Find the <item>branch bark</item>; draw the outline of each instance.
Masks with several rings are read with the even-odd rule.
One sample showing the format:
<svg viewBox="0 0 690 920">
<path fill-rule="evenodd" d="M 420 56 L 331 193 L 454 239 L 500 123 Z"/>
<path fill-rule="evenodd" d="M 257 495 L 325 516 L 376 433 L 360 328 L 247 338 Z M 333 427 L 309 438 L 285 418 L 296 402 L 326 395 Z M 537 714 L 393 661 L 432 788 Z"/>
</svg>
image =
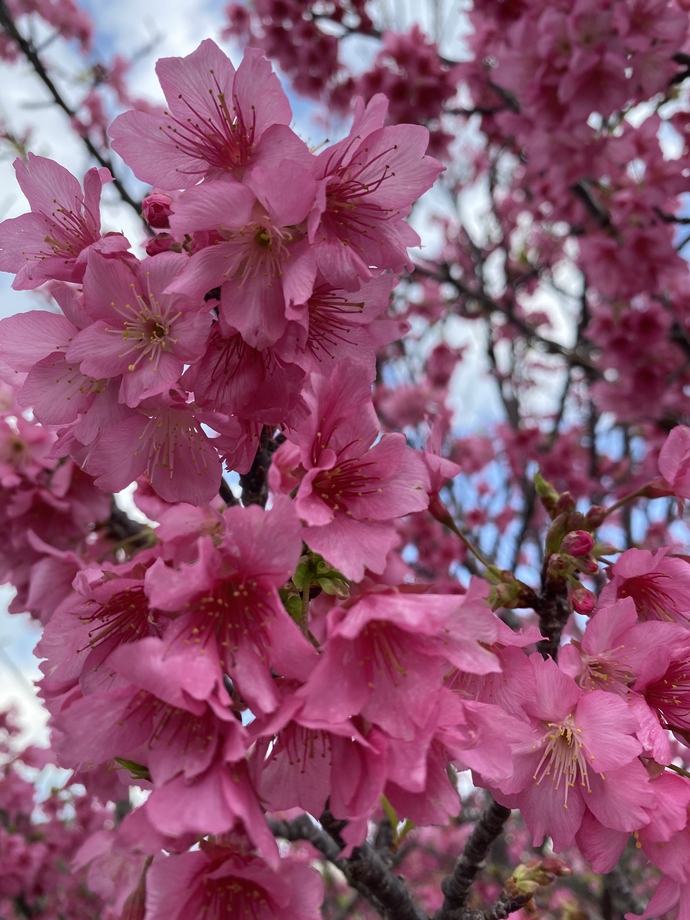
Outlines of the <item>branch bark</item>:
<svg viewBox="0 0 690 920">
<path fill-rule="evenodd" d="M 479 873 L 484 866 L 487 855 L 491 846 L 501 833 L 511 813 L 510 809 L 492 801 L 477 823 L 454 867 L 452 874 L 446 877 L 442 883 L 444 902 L 440 910 L 436 914 L 433 920 L 470 920 L 471 912 L 467 911 L 466 907 L 471 887 Z M 482 917 L 484 912 L 478 912 Z"/>
<path fill-rule="evenodd" d="M 345 858 L 340 856 L 342 846 L 331 835 L 317 825 L 307 816 L 303 815 L 291 821 L 270 820 L 269 824 L 274 835 L 290 841 L 307 840 L 329 861 L 342 871 L 351 886 L 365 898 L 385 920 L 428 920 L 427 915 L 414 903 L 404 882 L 390 871 L 379 854 L 366 842 L 353 850 L 352 856 Z"/>
</svg>

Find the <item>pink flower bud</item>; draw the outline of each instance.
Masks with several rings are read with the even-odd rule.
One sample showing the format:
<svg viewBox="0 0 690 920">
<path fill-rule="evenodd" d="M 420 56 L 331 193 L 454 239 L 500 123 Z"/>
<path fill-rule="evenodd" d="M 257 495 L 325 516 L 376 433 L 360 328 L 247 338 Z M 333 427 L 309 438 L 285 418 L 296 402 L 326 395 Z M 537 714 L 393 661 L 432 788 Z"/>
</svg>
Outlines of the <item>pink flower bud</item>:
<svg viewBox="0 0 690 920">
<path fill-rule="evenodd" d="M 595 594 L 579 583 L 571 584 L 570 597 L 574 609 L 579 613 L 585 615 L 590 615 L 596 606 L 597 598 Z"/>
<path fill-rule="evenodd" d="M 168 195 L 163 193 L 152 193 L 143 200 L 142 205 L 142 209 L 143 217 L 151 227 L 158 229 L 163 229 L 169 227 L 169 217 L 171 213 L 172 198 Z"/>
<path fill-rule="evenodd" d="M 594 545 L 594 537 L 589 533 L 582 530 L 575 530 L 565 535 L 561 544 L 561 551 L 575 557 L 587 555 L 592 549 Z"/>
<path fill-rule="evenodd" d="M 166 252 L 171 250 L 175 251 L 179 251 L 179 245 L 169 233 L 160 233 L 146 242 L 145 247 L 146 251 L 149 256 L 153 256 L 162 252 Z"/>
</svg>

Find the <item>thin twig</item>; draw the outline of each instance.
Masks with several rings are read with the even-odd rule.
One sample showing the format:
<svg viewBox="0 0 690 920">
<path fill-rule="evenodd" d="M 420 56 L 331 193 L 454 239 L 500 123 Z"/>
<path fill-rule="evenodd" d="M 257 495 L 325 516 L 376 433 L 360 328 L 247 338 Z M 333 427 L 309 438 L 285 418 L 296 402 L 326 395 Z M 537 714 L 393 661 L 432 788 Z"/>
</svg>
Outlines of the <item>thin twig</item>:
<svg viewBox="0 0 690 920">
<path fill-rule="evenodd" d="M 31 65 L 36 74 L 47 88 L 56 104 L 71 119 L 76 119 L 76 112 L 68 105 L 55 85 L 38 53 L 30 41 L 24 38 L 18 30 L 10 12 L 4 0 L 0 0 L 0 26 L 17 45 L 26 59 Z M 141 203 L 132 198 L 114 171 L 112 161 L 101 152 L 87 135 L 80 135 L 87 149 L 93 158 L 103 167 L 107 168 L 113 177 L 113 184 L 123 202 L 127 203 L 141 218 Z M 146 231 L 151 234 L 150 228 L 142 218 Z"/>
</svg>

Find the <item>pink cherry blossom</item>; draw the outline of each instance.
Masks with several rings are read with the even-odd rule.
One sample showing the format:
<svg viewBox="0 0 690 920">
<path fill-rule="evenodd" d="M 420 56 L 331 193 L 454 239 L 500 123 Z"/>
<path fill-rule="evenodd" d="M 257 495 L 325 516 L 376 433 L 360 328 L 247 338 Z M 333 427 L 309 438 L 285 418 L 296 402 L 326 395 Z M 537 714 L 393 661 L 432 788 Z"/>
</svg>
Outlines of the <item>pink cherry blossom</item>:
<svg viewBox="0 0 690 920">
<path fill-rule="evenodd" d="M 531 656 L 533 693 L 523 705 L 526 717 L 524 741 L 513 748 L 514 773 L 509 780 L 496 782 L 498 800 L 510 807 L 519 807 L 536 845 L 548 834 L 552 839 L 555 851 L 559 851 L 572 843 L 588 810 L 606 827 L 621 831 L 634 831 L 650 822 L 643 806 L 654 801 L 647 773 L 637 758 L 642 747 L 635 737 L 638 721 L 619 696 L 597 690 L 585 694 L 551 659 L 544 660 L 536 654 Z"/>
<path fill-rule="evenodd" d="M 298 513 L 306 524 L 305 541 L 349 578 L 361 578 L 365 565 L 378 574 L 384 570 L 386 553 L 397 543 L 397 535 L 391 521 L 405 514 L 424 509 L 427 505 L 428 476 L 424 465 L 416 453 L 406 446 L 404 436 L 395 434 L 384 435 L 376 444 L 378 426 L 371 406 L 368 383 L 349 362 L 341 362 L 329 379 L 312 374 L 312 393 L 304 396 L 310 413 L 290 437 L 300 447 L 301 469 L 293 473 L 300 482 L 295 504 Z M 288 450 L 279 449 L 274 462 L 280 466 L 280 452 L 287 460 Z"/>
<path fill-rule="evenodd" d="M 28 164 L 18 157 L 14 164 L 17 179 L 31 206 L 31 213 L 0 223 L 0 270 L 17 273 L 12 287 L 19 290 L 33 289 L 48 280 L 79 281 L 83 278 L 88 255 L 93 250 L 108 256 L 115 256 L 129 249 L 129 242 L 120 234 L 102 234 L 99 206 L 102 185 L 113 179 L 107 169 L 91 169 L 86 174 L 83 193 L 75 177 L 54 161 L 28 153 Z"/>
<path fill-rule="evenodd" d="M 298 696 L 306 699 L 302 714 L 307 718 L 338 722 L 359 714 L 394 737 L 411 741 L 426 721 L 429 703 L 442 688 L 442 678 L 449 665 L 475 673 L 484 674 L 501 670 L 498 660 L 479 643 L 495 640 L 496 627 L 491 617 L 473 619 L 471 605 L 464 611 L 461 599 L 451 596 L 390 593 L 366 595 L 348 609 L 334 609 L 328 616 L 328 643 L 321 659 Z M 334 681 L 341 689 L 336 696 L 327 691 Z"/>
<path fill-rule="evenodd" d="M 316 165 L 316 177 L 319 183 L 316 205 L 309 218 L 309 240 L 316 244 L 319 267 L 330 282 L 350 290 L 356 289 L 357 280 L 368 280 L 373 277 L 372 269 L 399 271 L 410 265 L 407 247 L 417 245 L 418 237 L 404 221 L 415 200 L 432 185 L 444 167 L 431 157 L 424 155 L 428 144 L 428 130 L 416 125 L 382 126 L 387 104 L 384 96 L 376 95 L 364 109 L 361 99 L 356 104 L 354 121 L 348 137 L 319 154 Z"/>
<path fill-rule="evenodd" d="M 301 550 L 300 529 L 289 501 L 280 499 L 268 513 L 257 507 L 227 509 L 224 514 L 225 532 L 216 545 L 209 537 L 201 537 L 198 544 L 198 562 L 172 570 L 159 559 L 146 574 L 147 593 L 153 607 L 180 614 L 166 633 L 165 639 L 171 648 L 188 648 L 190 654 L 217 661 L 237 685 L 243 698 L 262 713 L 276 709 L 278 698 L 271 669 L 283 676 L 305 680 L 315 664 L 316 653 L 282 605 L 276 590 L 292 576 Z"/>
<path fill-rule="evenodd" d="M 690 565 L 683 559 L 670 557 L 663 547 L 655 553 L 645 550 L 632 548 L 625 551 L 611 567 L 608 573 L 610 580 L 601 593 L 600 603 L 607 604 L 617 599 L 628 597 L 633 599 L 640 619 L 651 620 L 673 621 L 687 625 L 690 618 Z"/>
<path fill-rule="evenodd" d="M 101 488 L 111 491 L 119 491 L 133 482 L 143 473 L 147 474 L 155 491 L 166 501 L 183 501 L 197 505 L 208 503 L 218 493 L 222 472 L 220 460 L 211 440 L 202 429 L 201 422 L 190 408 L 174 402 L 169 405 L 134 412 L 103 434 L 89 454 L 86 467 Z"/>
<path fill-rule="evenodd" d="M 99 379 L 115 377 L 121 379 L 119 399 L 133 408 L 147 398 L 164 392 L 175 385 L 185 366 L 199 358 L 203 352 L 212 318 L 202 303 L 191 303 L 183 297 L 163 293 L 187 264 L 187 257 L 171 253 L 165 253 L 137 264 L 134 272 L 122 263 L 95 255 L 91 257 L 84 279 L 84 307 L 92 322 L 77 334 L 67 350 L 66 359 L 70 364 L 77 364 L 85 375 Z"/>
<path fill-rule="evenodd" d="M 305 147 L 287 127 L 291 118 L 290 106 L 277 78 L 259 50 L 247 50 L 237 72 L 228 58 L 213 41 L 206 39 L 195 51 L 183 58 L 162 58 L 155 66 L 169 108 L 161 116 L 131 111 L 119 116 L 110 127 L 113 147 L 133 169 L 138 178 L 162 189 L 188 188 L 204 178 L 215 178 L 244 168 L 260 160 L 264 151 L 271 155 L 273 147 L 284 147 L 287 157 Z"/>
<path fill-rule="evenodd" d="M 311 295 L 315 277 L 315 259 L 306 239 L 305 219 L 314 201 L 316 185 L 310 170 L 298 162 L 284 160 L 272 171 L 258 166 L 242 185 L 228 179 L 191 188 L 181 195 L 171 218 L 172 232 L 202 231 L 212 234 L 212 243 L 194 254 L 182 276 L 171 283 L 169 290 L 201 299 L 210 289 L 220 286 L 221 313 L 227 325 L 237 330 L 252 348 L 262 349 L 274 344 L 284 332 L 291 303 L 303 304 Z"/>
<path fill-rule="evenodd" d="M 239 834 L 233 833 L 216 839 L 202 842 L 199 851 L 157 858 L 149 870 L 147 881 L 147 920 L 185 920 L 190 917 L 259 917 L 263 920 L 321 920 L 320 906 L 323 896 L 323 884 L 317 871 L 286 856 L 281 860 L 279 869 L 270 867 L 265 861 L 252 854 L 248 841 Z"/>
<path fill-rule="evenodd" d="M 194 395 L 197 403 L 210 411 L 221 405 L 226 413 L 265 424 L 280 425 L 286 422 L 295 424 L 303 413 L 302 389 L 306 373 L 298 364 L 285 361 L 272 347 L 260 350 L 251 347 L 239 333 L 229 327 L 222 321 L 213 327 L 204 356 L 185 372 L 183 383 Z"/>
</svg>

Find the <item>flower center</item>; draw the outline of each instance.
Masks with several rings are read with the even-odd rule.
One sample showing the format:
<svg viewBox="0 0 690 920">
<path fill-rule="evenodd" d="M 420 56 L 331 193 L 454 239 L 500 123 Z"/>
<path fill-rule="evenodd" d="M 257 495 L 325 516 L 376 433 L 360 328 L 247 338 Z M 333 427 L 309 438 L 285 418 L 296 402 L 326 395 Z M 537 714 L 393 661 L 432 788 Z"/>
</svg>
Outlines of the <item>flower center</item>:
<svg viewBox="0 0 690 920">
<path fill-rule="evenodd" d="M 533 777 L 538 786 L 547 777 L 551 777 L 555 790 L 559 790 L 563 781 L 564 808 L 568 808 L 569 791 L 579 779 L 580 785 L 591 791 L 589 780 L 587 763 L 583 745 L 579 738 L 580 730 L 575 726 L 572 716 L 568 715 L 561 723 L 548 723 L 549 730 L 540 740 L 544 748 L 542 756 Z"/>
</svg>

